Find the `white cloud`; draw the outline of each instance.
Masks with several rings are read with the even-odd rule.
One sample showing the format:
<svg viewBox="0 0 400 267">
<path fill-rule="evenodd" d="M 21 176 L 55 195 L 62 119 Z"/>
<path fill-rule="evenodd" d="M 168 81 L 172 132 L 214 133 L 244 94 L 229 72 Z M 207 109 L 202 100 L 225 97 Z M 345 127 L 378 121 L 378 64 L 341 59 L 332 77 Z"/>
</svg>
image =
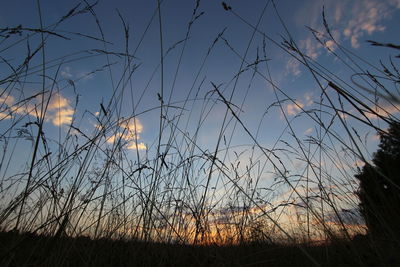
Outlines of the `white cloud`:
<svg viewBox="0 0 400 267">
<path fill-rule="evenodd" d="M 71 106 L 69 100 L 65 97 L 58 93 L 56 93 L 51 96 L 47 109 L 45 117 L 45 121 L 50 121 L 53 125 L 58 126 L 70 124 L 72 121 L 74 110 Z M 36 117 L 40 116 L 40 113 L 42 97 L 38 96 L 34 98 L 30 101 L 19 105 L 15 105 L 15 99 L 11 94 L 8 98 L 3 100 L 7 105 L 7 109 L 1 111 L 0 119 L 10 119 L 16 115 L 27 115 L 31 116 Z M 45 95 L 44 100 L 46 104 L 48 100 L 48 95 Z M 2 101 L 0 98 L 0 102 Z"/>
<path fill-rule="evenodd" d="M 58 93 L 55 93 L 51 98 L 47 108 L 48 114 L 46 114 L 46 118 L 47 120 L 52 122 L 55 126 L 67 125 L 71 123 L 75 111 L 70 104 L 70 100 Z"/>
<path fill-rule="evenodd" d="M 142 142 L 138 143 L 136 147 L 136 143 L 134 142 L 130 142 L 127 147 L 129 149 L 134 150 L 138 149 L 136 150 L 145 150 L 147 149 L 146 145 Z"/>
<path fill-rule="evenodd" d="M 348 20 L 343 31 L 343 33 L 345 36 L 350 38 L 352 47 L 357 49 L 360 45 L 359 43 L 361 38 L 366 35 L 371 35 L 376 32 L 381 32 L 385 30 L 385 26 L 382 24 L 383 20 L 391 16 L 391 12 L 393 8 L 393 4 L 389 2 L 378 1 L 374 0 L 366 0 L 362 1 L 355 1 L 351 10 L 352 18 Z"/>
<path fill-rule="evenodd" d="M 54 110 L 58 109 L 69 108 L 70 107 L 69 100 L 61 95 L 59 94 L 54 94 L 51 99 L 48 106 L 48 110 Z"/>
<path fill-rule="evenodd" d="M 313 128 L 308 128 L 308 129 L 304 131 L 304 135 L 308 135 L 312 133 L 313 132 Z"/>
<path fill-rule="evenodd" d="M 305 104 L 307 106 L 309 106 L 313 104 L 314 102 L 312 98 L 312 96 L 313 94 L 309 92 L 307 92 L 304 94 Z"/>
<path fill-rule="evenodd" d="M 121 121 L 118 125 L 118 128 L 116 133 L 112 135 L 107 138 L 106 142 L 111 144 L 119 140 L 125 141 L 125 146 L 126 144 L 128 149 L 133 149 L 144 150 L 148 147 L 142 142 L 138 142 L 136 147 L 136 143 L 140 138 L 140 134 L 141 134 L 143 130 L 143 126 L 139 119 L 135 118 L 131 118 L 133 119 Z"/>
<path fill-rule="evenodd" d="M 303 97 L 303 100 L 295 100 L 294 103 L 290 103 L 286 105 L 286 108 L 285 108 L 288 115 L 293 116 L 300 112 L 300 111 L 306 107 L 311 106 L 314 102 L 312 98 L 312 93 L 306 92 Z"/>
<path fill-rule="evenodd" d="M 347 17 L 347 20 L 341 23 L 342 28 L 344 28 L 343 33 L 346 37 L 350 39 L 352 47 L 355 48 L 359 47 L 360 39 L 367 35 L 371 35 L 377 32 L 383 32 L 386 28 L 384 24 L 386 20 L 391 19 L 395 10 L 400 8 L 400 1 L 398 0 L 383 1 L 377 0 L 364 0 L 362 1 L 353 1 L 352 6 L 348 7 L 349 11 L 350 11 Z"/>
<path fill-rule="evenodd" d="M 300 41 L 300 47 L 299 47 L 306 55 L 315 60 L 316 59 L 317 59 L 320 54 L 319 48 L 321 48 L 321 44 L 317 42 L 313 36 L 311 36 L 306 39 Z"/>
<path fill-rule="evenodd" d="M 400 8 L 400 0 L 389 0 L 385 1 L 379 0 L 368 0 L 336 1 L 332 0 L 326 1 L 312 0 L 304 5 L 303 9 L 297 12 L 296 23 L 299 25 L 307 25 L 320 32 L 325 32 L 322 20 L 322 7 L 324 4 L 326 18 L 333 36 L 337 42 L 341 42 L 345 40 L 349 41 L 353 48 L 358 48 L 361 42 L 369 36 L 376 33 L 385 31 L 386 27 L 386 21 L 392 18 L 395 11 Z M 310 35 L 308 38 L 301 40 L 299 46 L 302 51 L 309 56 L 314 59 L 321 55 L 322 46 Z M 333 41 L 327 39 L 323 40 L 325 46 L 333 51 L 336 49 Z"/>
<path fill-rule="evenodd" d="M 325 46 L 330 50 L 333 51 L 335 51 L 336 48 L 336 44 L 333 42 L 335 41 L 329 40 L 325 42 Z"/>
<path fill-rule="evenodd" d="M 296 77 L 300 75 L 301 74 L 300 67 L 300 62 L 294 58 L 292 58 L 288 60 L 286 66 L 286 75 L 290 74 L 296 76 Z"/>
<path fill-rule="evenodd" d="M 299 101 L 295 101 L 295 103 L 291 103 L 286 105 L 286 110 L 288 115 L 292 116 L 297 114 L 303 107 L 304 109 L 304 104 Z"/>
<path fill-rule="evenodd" d="M 348 114 L 344 113 L 339 111 L 338 114 L 342 119 L 347 119 L 348 118 Z"/>
<path fill-rule="evenodd" d="M 49 118 L 54 125 L 57 126 L 66 125 L 71 124 L 73 118 L 74 110 L 71 108 L 67 108 L 65 109 L 60 109 L 55 111 Z"/>
<path fill-rule="evenodd" d="M 359 160 L 357 160 L 353 163 L 353 167 L 363 167 L 365 164 L 365 162 L 361 160 L 357 159 Z"/>
</svg>

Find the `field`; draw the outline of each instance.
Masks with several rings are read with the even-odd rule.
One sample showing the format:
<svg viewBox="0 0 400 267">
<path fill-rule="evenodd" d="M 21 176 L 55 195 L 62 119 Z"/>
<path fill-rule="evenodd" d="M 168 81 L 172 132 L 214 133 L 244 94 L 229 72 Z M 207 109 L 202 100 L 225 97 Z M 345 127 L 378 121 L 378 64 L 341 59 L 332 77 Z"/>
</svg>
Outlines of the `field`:
<svg viewBox="0 0 400 267">
<path fill-rule="evenodd" d="M 353 266 L 399 265 L 400 233 L 400 97 L 399 46 L 396 40 L 372 39 L 390 36 L 400 8 L 396 1 L 365 0 L 368 4 L 350 3 L 352 9 L 344 7 L 344 1 L 328 1 L 324 7 L 318 0 L 307 0 L 303 7 L 293 7 L 286 1 L 256 1 L 251 5 L 235 2 L 157 0 L 150 4 L 79 1 L 58 4 L 47 0 L 36 0 L 21 10 L 9 3 L 0 14 L 0 266 Z M 305 19 L 311 10 L 318 10 L 310 23 Z"/>
</svg>

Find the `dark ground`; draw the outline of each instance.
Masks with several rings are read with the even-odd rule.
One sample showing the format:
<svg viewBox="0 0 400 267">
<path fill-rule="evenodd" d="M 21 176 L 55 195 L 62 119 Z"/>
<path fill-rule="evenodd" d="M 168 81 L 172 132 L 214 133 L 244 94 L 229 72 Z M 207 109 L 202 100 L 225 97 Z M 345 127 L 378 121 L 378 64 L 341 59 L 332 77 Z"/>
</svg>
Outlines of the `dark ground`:
<svg viewBox="0 0 400 267">
<path fill-rule="evenodd" d="M 195 246 L 172 244 L 147 243 L 135 241 L 111 240 L 106 239 L 94 240 L 87 238 L 57 238 L 27 234 L 20 234 L 12 232 L 0 232 L 0 266 L 80 266 L 310 266 L 314 265 L 297 246 L 279 245 L 274 245 L 262 243 L 254 243 L 235 246 Z M 311 246 L 307 245 L 300 246 L 308 253 L 322 266 L 400 266 L 400 248 L 394 246 L 372 246 L 366 236 L 359 236 L 352 241 L 335 241 L 328 245 Z"/>
</svg>

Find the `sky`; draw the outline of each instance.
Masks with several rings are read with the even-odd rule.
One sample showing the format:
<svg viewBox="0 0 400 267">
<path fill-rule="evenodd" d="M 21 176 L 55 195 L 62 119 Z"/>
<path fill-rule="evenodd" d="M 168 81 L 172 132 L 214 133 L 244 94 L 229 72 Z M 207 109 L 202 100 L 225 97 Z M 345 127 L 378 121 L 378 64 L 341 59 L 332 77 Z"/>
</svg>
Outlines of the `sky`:
<svg viewBox="0 0 400 267">
<path fill-rule="evenodd" d="M 278 1 L 253 0 L 249 1 L 237 0 L 225 1 L 232 10 L 224 10 L 221 1 L 210 0 L 192 1 L 160 0 L 161 13 L 157 12 L 157 1 L 100 1 L 93 8 L 95 16 L 87 11 L 56 23 L 78 4 L 77 10 L 86 7 L 85 1 L 62 1 L 40 0 L 40 12 L 36 1 L 14 0 L 3 3 L 0 12 L 0 29 L 22 26 L 22 32 L 0 41 L 0 90 L 0 128 L 2 132 L 12 135 L 8 128 L 20 129 L 22 125 L 39 117 L 35 105 L 40 104 L 43 81 L 42 63 L 44 57 L 46 62 L 45 90 L 52 92 L 43 129 L 55 147 L 63 142 L 71 130 L 70 124 L 89 136 L 107 122 L 118 122 L 107 132 L 102 144 L 107 148 L 120 138 L 124 143 L 130 160 L 137 161 L 147 157 L 154 158 L 160 143 L 162 152 L 171 152 L 171 163 L 180 149 L 168 148 L 171 136 L 180 136 L 175 145 L 181 144 L 185 131 L 196 140 L 199 151 L 213 153 L 217 146 L 222 152 L 218 156 L 226 165 L 237 164 L 241 172 L 245 172 L 244 162 L 251 156 L 254 137 L 261 146 L 269 149 L 282 148 L 282 161 L 287 168 L 295 173 L 304 172 L 304 162 L 298 161 L 293 150 L 301 154 L 298 142 L 318 136 L 319 126 L 304 111 L 321 108 L 321 88 L 307 68 L 281 47 L 284 41 L 291 41 L 313 62 L 317 62 L 330 71 L 336 82 L 343 84 L 369 106 L 375 108 L 374 97 L 354 83 L 363 84 L 362 76 L 351 76 L 361 68 L 365 70 L 375 69 L 358 59 L 357 65 L 342 54 L 345 49 L 379 67 L 379 60 L 388 63 L 391 56 L 396 64 L 398 51 L 370 45 L 367 40 L 399 44 L 400 0 L 330 0 Z M 30 61 L 30 73 L 24 79 L 24 83 L 9 83 L 4 80 L 24 61 L 28 50 L 35 51 L 41 41 L 41 35 L 35 32 L 41 25 L 47 30 L 58 34 L 45 35 L 45 56 L 40 51 Z M 379 142 L 375 131 L 347 115 L 341 115 L 365 142 L 363 153 L 369 161 Z M 27 139 L 15 147 L 20 159 L 12 163 L 6 174 L 10 175 L 20 168 L 26 168 L 33 150 L 26 151 Z M 339 119 L 335 119 L 332 128 L 347 144 L 351 143 Z M 394 116 L 398 118 L 399 104 L 390 105 L 381 99 L 379 103 Z M 160 106 L 163 102 L 164 125 L 179 125 L 179 130 L 166 126 L 160 139 Z M 238 117 L 233 116 L 215 90 L 216 86 L 232 107 Z M 273 177 L 268 167 L 258 170 L 269 185 Z M 373 124 L 384 129 L 386 124 L 372 115 L 368 115 Z M 320 116 L 327 125 L 332 121 L 327 108 L 323 108 L 327 113 Z M 327 35 L 323 19 L 323 10 L 334 41 Z M 340 169 L 328 164 L 327 173 L 337 174 Z M 343 108 L 350 113 L 358 113 L 346 101 Z M 216 185 L 216 194 L 224 194 L 228 188 Z M 319 43 L 313 34 L 312 30 L 324 33 Z M 360 159 L 351 154 L 352 164 L 362 165 Z M 337 95 L 329 91 L 335 104 L 340 105 Z M 331 147 L 340 146 L 337 141 L 328 139 Z M 31 96 L 36 96 L 24 104 L 18 102 Z M 328 81 L 321 79 L 321 87 L 326 87 Z M 255 157 L 263 158 L 263 152 L 257 151 Z M 394 93 L 397 87 L 387 82 Z M 284 149 L 293 151 L 285 157 Z M 264 50 L 266 61 L 253 64 L 257 60 L 264 60 Z M 377 109 L 378 114 L 386 114 L 382 109 Z M 35 132 L 30 124 L 31 136 Z M 333 162 L 328 157 L 323 162 Z M 129 33 L 127 39 L 124 24 Z M 164 56 L 161 68 L 161 52 Z M 275 105 L 279 99 L 283 105 Z"/>
</svg>

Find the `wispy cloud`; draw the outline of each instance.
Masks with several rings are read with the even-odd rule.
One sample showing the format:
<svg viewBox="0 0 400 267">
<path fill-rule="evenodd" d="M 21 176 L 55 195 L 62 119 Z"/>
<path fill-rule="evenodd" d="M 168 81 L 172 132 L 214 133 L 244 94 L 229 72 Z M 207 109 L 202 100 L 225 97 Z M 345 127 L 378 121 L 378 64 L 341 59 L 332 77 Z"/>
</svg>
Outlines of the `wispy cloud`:
<svg viewBox="0 0 400 267">
<path fill-rule="evenodd" d="M 300 67 L 300 62 L 294 58 L 291 58 L 287 61 L 285 75 L 286 76 L 290 74 L 295 76 L 299 76 L 301 74 Z"/>
<path fill-rule="evenodd" d="M 9 107 L 12 106 L 15 101 L 15 98 L 11 95 L 7 95 L 5 96 L 1 96 L 0 99 L 0 105 L 5 105 Z"/>
<path fill-rule="evenodd" d="M 309 128 L 304 131 L 304 135 L 308 135 L 312 133 L 313 132 L 313 128 Z"/>
<path fill-rule="evenodd" d="M 317 42 L 316 41 L 313 37 L 310 37 L 306 39 L 300 41 L 300 49 L 304 51 L 305 54 L 309 57 L 313 59 L 317 59 L 321 52 L 319 50 L 322 46 Z"/>
<path fill-rule="evenodd" d="M 360 45 L 358 40 L 367 34 L 367 35 L 371 35 L 376 32 L 380 32 L 384 31 L 386 27 L 382 23 L 384 19 L 390 17 L 392 9 L 392 3 L 388 2 L 371 0 L 365 0 L 363 1 L 355 1 L 351 12 L 353 16 L 352 15 L 352 19 L 348 20 L 346 24 L 347 24 L 343 31 L 344 37 L 350 38 L 352 47 L 357 49 Z"/>
<path fill-rule="evenodd" d="M 356 48 L 360 47 L 361 40 L 375 33 L 385 31 L 386 27 L 386 21 L 392 18 L 396 9 L 400 9 L 400 0 L 391 0 L 387 1 L 375 0 L 336 1 L 326 1 L 322 4 L 319 0 L 311 1 L 306 5 L 304 5 L 303 10 L 299 11 L 296 20 L 296 24 L 310 26 L 317 31 L 324 32 L 322 20 L 322 5 L 324 5 L 327 20 L 332 34 L 337 42 L 349 41 L 352 47 Z M 313 36 L 309 36 L 299 42 L 299 47 L 305 54 L 314 59 L 318 58 L 322 53 L 323 46 L 315 40 Z M 336 49 L 335 43 L 331 40 L 323 40 L 325 47 L 332 51 Z"/>
<path fill-rule="evenodd" d="M 72 69 L 68 66 L 67 66 L 63 68 L 61 72 L 61 76 L 66 79 L 71 79 L 73 76 L 71 70 Z"/>
</svg>

